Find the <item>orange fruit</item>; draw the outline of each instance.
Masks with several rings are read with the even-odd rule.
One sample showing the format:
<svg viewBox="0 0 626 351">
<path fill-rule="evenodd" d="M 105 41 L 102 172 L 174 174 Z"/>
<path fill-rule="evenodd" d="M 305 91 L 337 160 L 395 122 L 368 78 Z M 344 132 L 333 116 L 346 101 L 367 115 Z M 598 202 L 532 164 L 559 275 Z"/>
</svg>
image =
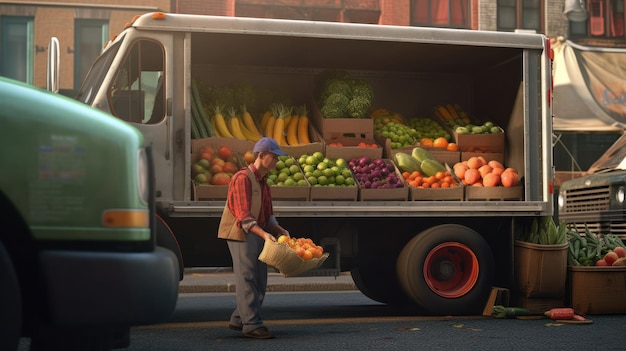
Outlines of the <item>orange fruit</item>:
<svg viewBox="0 0 626 351">
<path fill-rule="evenodd" d="M 484 159 L 481 158 L 476 156 L 472 156 L 467 160 L 467 164 L 469 168 L 478 170 L 479 168 L 485 164 L 483 161 Z"/>
<path fill-rule="evenodd" d="M 508 187 L 515 186 L 519 184 L 520 178 L 519 174 L 514 170 L 505 170 L 500 176 L 501 182 L 503 186 Z"/>
<path fill-rule="evenodd" d="M 493 173 L 489 173 L 483 176 L 483 185 L 487 187 L 491 187 L 500 185 L 500 175 Z"/>
<path fill-rule="evenodd" d="M 443 137 L 437 137 L 433 142 L 433 147 L 437 148 L 441 148 L 446 149 L 448 145 L 448 141 Z"/>
<path fill-rule="evenodd" d="M 482 178 L 483 176 L 483 179 L 485 175 L 492 172 L 493 170 L 493 168 L 487 164 L 485 164 L 478 168 Z"/>
<path fill-rule="evenodd" d="M 473 168 L 470 168 L 466 170 L 464 174 L 464 178 L 463 178 L 468 185 L 472 185 L 480 181 L 481 180 L 481 176 L 479 171 L 478 170 Z"/>
<path fill-rule="evenodd" d="M 493 168 L 500 168 L 504 169 L 504 167 L 499 161 L 495 160 L 490 160 L 487 164 Z"/>
<path fill-rule="evenodd" d="M 313 253 L 314 250 L 310 250 L 310 249 L 308 250 L 304 250 L 304 252 L 302 258 L 306 261 L 310 260 L 312 259 L 314 254 Z"/>
<path fill-rule="evenodd" d="M 429 138 L 422 138 L 419 143 L 421 145 L 419 146 L 428 147 L 432 147 L 433 145 L 433 140 Z"/>
<path fill-rule="evenodd" d="M 450 142 L 449 142 L 446 148 L 449 151 L 458 151 L 459 149 L 458 150 L 458 145 L 456 143 Z"/>
</svg>

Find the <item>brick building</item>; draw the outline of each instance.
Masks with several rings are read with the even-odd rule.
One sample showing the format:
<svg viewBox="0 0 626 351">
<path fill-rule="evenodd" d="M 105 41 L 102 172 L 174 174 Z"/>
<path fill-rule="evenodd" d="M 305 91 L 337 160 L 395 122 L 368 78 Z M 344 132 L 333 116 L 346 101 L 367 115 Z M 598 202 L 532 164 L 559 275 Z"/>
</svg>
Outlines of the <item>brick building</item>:
<svg viewBox="0 0 626 351">
<path fill-rule="evenodd" d="M 41 87 L 46 85 L 46 63 L 49 38 L 55 36 L 59 38 L 61 51 L 60 56 L 61 68 L 60 89 L 75 90 L 107 40 L 123 29 L 124 25 L 135 15 L 153 11 L 228 16 L 299 19 L 304 20 L 366 23 L 386 25 L 449 27 L 493 31 L 510 31 L 522 29 L 545 33 L 551 37 L 568 36 L 569 23 L 563 15 L 564 0 L 540 0 L 535 2 L 484 0 L 242 0 L 85 0 L 45 1 L 13 0 L 0 2 L 0 75 L 12 77 Z"/>
</svg>

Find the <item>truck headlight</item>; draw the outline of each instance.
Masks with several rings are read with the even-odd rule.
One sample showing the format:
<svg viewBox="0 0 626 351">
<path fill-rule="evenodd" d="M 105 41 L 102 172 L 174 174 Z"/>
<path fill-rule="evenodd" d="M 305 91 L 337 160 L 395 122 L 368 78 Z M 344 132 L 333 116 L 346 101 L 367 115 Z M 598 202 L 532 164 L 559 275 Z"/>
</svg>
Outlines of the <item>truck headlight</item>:
<svg viewBox="0 0 626 351">
<path fill-rule="evenodd" d="M 559 208 L 563 208 L 565 201 L 565 197 L 563 193 L 559 193 L 557 201 L 558 201 L 558 206 Z"/>
<path fill-rule="evenodd" d="M 625 198 L 625 190 L 623 186 L 621 186 L 617 189 L 616 196 L 616 200 L 621 204 L 624 202 Z"/>
</svg>

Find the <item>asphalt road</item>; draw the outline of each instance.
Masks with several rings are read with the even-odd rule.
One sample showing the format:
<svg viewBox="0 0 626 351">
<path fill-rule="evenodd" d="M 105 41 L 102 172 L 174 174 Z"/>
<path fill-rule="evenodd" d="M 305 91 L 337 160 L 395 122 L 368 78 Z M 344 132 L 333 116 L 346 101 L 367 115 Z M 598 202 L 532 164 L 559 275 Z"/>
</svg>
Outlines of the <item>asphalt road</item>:
<svg viewBox="0 0 626 351">
<path fill-rule="evenodd" d="M 587 316 L 594 323 L 585 325 L 577 325 L 557 323 L 549 319 L 531 320 L 497 319 L 480 316 L 458 317 L 436 317 L 420 315 L 418 311 L 388 306 L 371 300 L 357 291 L 336 291 L 332 292 L 269 292 L 263 308 L 266 325 L 277 338 L 270 340 L 252 340 L 226 328 L 228 317 L 235 305 L 233 293 L 181 294 L 176 312 L 170 322 L 158 325 L 137 327 L 132 329 L 130 351 L 184 350 L 188 351 L 215 350 L 334 350 L 361 350 L 365 349 L 404 350 L 576 350 L 625 350 L 626 315 Z"/>
</svg>

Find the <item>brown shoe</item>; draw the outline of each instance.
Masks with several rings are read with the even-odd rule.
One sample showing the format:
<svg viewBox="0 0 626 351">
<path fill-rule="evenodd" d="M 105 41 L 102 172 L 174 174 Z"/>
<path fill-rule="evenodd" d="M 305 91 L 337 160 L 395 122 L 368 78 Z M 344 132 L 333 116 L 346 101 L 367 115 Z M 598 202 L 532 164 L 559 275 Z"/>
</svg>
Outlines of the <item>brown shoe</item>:
<svg viewBox="0 0 626 351">
<path fill-rule="evenodd" d="M 244 333 L 245 338 L 246 337 L 258 339 L 272 339 L 273 335 L 264 327 L 261 327 L 246 333 Z"/>
<path fill-rule="evenodd" d="M 228 328 L 232 330 L 241 332 L 244 329 L 240 326 L 237 326 L 230 324 L 229 323 Z"/>
</svg>

